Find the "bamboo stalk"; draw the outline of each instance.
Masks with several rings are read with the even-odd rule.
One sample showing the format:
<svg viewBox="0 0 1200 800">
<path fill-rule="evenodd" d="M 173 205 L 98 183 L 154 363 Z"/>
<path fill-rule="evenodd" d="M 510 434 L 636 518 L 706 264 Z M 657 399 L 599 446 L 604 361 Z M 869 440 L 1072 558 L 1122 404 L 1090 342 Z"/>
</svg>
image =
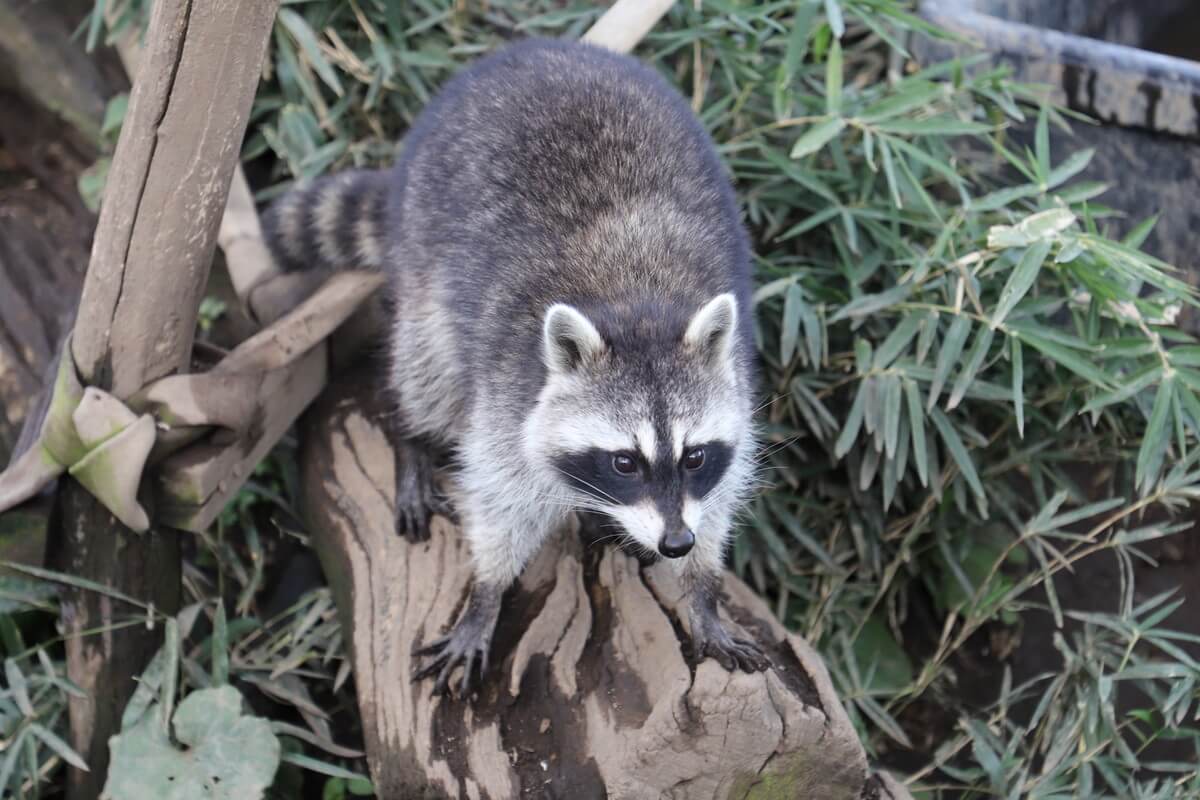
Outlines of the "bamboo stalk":
<svg viewBox="0 0 1200 800">
<path fill-rule="evenodd" d="M 155 3 L 127 113 L 110 172 L 76 324 L 71 355 L 82 380 L 125 399 L 158 378 L 188 368 L 197 313 L 212 257 L 222 213 L 279 0 L 161 0 Z M 92 768 L 89 772 L 69 770 L 68 798 L 90 800 L 99 796 L 107 769 L 107 741 L 118 729 L 122 710 L 160 635 L 151 625 L 118 627 L 129 611 L 102 594 L 71 589 L 64 593 L 62 609 L 70 678 L 83 689 L 83 696 L 70 700 L 71 742 Z M 170 613 L 180 598 L 179 533 L 159 528 L 138 536 L 122 526 L 74 481 L 63 481 L 57 500 L 50 555 L 56 568 L 112 588 Z"/>
</svg>

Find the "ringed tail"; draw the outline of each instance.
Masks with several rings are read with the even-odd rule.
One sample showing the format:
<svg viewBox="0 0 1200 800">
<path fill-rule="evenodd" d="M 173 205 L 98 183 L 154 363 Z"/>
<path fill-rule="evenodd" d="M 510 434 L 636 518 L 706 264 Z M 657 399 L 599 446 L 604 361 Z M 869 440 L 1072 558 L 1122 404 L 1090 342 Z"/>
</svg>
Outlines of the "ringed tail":
<svg viewBox="0 0 1200 800">
<path fill-rule="evenodd" d="M 298 185 L 274 201 L 263 215 L 262 222 L 265 241 L 283 271 L 364 269 L 381 270 L 384 264 L 387 239 L 385 229 L 388 171 L 352 168 Z"/>
</svg>

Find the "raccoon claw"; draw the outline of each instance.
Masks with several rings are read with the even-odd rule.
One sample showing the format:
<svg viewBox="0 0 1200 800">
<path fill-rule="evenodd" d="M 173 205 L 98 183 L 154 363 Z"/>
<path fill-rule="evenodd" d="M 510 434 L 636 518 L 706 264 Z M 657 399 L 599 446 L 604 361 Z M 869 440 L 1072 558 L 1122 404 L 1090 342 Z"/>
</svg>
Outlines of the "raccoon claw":
<svg viewBox="0 0 1200 800">
<path fill-rule="evenodd" d="M 398 535 L 413 543 L 425 541 L 430 538 L 430 529 L 429 524 L 431 516 L 427 510 L 420 506 L 398 506 L 396 510 L 396 531 Z"/>
<path fill-rule="evenodd" d="M 462 673 L 458 683 L 458 697 L 462 699 L 470 696 L 478 687 L 488 668 L 488 646 L 477 639 L 470 640 L 457 629 L 451 634 L 440 638 L 414 652 L 414 657 L 433 657 L 413 675 L 412 681 L 416 682 L 437 674 L 433 690 L 436 695 L 451 696 L 451 676 L 457 667 L 462 666 Z"/>
<path fill-rule="evenodd" d="M 697 662 L 703 661 L 706 657 L 712 657 L 728 672 L 741 671 L 749 673 L 764 671 L 770 666 L 770 662 L 759 646 L 748 640 L 731 636 L 718 621 L 701 627 L 693 638 L 693 654 Z"/>
<path fill-rule="evenodd" d="M 490 644 L 499 611 L 499 594 L 485 590 L 473 595 L 464 614 L 449 633 L 414 651 L 413 658 L 431 658 L 413 674 L 412 681 L 416 682 L 437 674 L 433 690 L 436 695 L 451 696 L 451 677 L 455 669 L 461 667 L 462 673 L 458 683 L 458 699 L 468 698 L 479 686 L 488 670 Z"/>
</svg>

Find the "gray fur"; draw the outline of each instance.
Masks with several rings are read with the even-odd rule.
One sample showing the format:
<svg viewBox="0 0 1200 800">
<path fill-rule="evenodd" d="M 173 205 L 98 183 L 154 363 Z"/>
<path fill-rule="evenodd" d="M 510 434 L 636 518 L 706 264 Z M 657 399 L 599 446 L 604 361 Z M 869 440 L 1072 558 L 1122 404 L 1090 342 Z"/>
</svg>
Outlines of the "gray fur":
<svg viewBox="0 0 1200 800">
<path fill-rule="evenodd" d="M 570 508 L 599 510 L 621 523 L 635 544 L 650 549 L 664 526 L 697 528 L 692 552 L 673 561 L 690 585 L 709 587 L 720 571 L 734 512 L 749 487 L 754 439 L 750 423 L 753 374 L 750 253 L 732 188 L 706 133 L 682 97 L 652 70 L 627 57 L 582 44 L 531 39 L 484 58 L 451 80 L 418 118 L 392 171 L 337 174 L 282 198 L 266 219 L 275 252 L 288 266 L 368 266 L 370 252 L 382 253 L 392 307 L 390 383 L 409 433 L 451 446 L 458 461 L 456 505 L 472 550 L 478 594 L 508 586 Z M 583 450 L 605 453 L 626 440 L 645 464 L 638 502 L 619 503 L 592 483 L 567 480 L 560 465 L 578 463 Z M 719 482 L 702 497 L 691 496 L 680 463 L 682 448 L 709 442 L 725 457 Z M 693 607 L 693 628 L 719 644 L 712 592 L 706 587 Z M 547 310 L 557 303 L 577 312 L 546 326 Z M 732 300 L 700 311 L 721 294 Z"/>
</svg>

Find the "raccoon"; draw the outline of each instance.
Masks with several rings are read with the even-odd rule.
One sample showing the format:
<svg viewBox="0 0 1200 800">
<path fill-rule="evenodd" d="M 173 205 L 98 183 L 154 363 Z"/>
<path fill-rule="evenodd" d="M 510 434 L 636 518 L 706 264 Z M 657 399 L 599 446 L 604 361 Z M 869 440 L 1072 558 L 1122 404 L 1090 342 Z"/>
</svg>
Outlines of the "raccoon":
<svg viewBox="0 0 1200 800">
<path fill-rule="evenodd" d="M 428 519 L 447 505 L 433 488 L 433 454 L 442 446 L 453 454 L 454 507 L 469 543 L 474 574 L 468 602 L 448 633 L 416 651 L 415 680 L 436 676 L 435 691 L 447 693 L 460 667 L 459 696 L 469 695 L 486 666 L 503 594 L 550 533 L 574 510 L 607 519 L 625 545 L 647 559 L 667 559 L 690 594 L 690 628 L 695 658 L 713 657 L 729 670 L 758 671 L 770 665 L 758 645 L 731 635 L 718 618 L 718 587 L 734 517 L 753 480 L 755 379 L 750 248 L 731 183 L 706 132 L 682 96 L 653 70 L 632 58 L 580 43 L 535 39 L 513 44 L 474 63 L 447 83 L 412 125 L 393 169 L 339 173 L 282 196 L 264 219 L 269 242 L 284 268 L 374 268 L 389 275 L 388 383 L 403 421 L 397 436 L 397 530 L 416 541 L 428 535 Z"/>
</svg>

